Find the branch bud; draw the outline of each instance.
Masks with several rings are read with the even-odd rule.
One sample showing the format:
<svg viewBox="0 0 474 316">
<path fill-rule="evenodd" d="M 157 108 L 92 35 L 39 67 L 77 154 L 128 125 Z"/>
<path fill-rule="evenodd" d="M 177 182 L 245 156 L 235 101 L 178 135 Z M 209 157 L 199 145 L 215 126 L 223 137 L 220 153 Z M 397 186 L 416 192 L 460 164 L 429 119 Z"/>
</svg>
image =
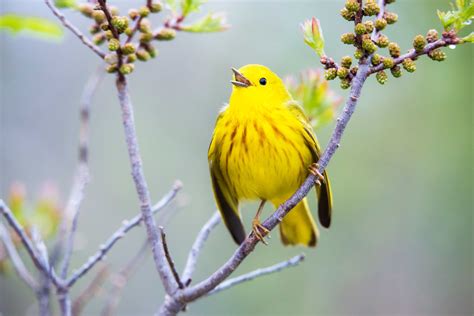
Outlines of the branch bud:
<svg viewBox="0 0 474 316">
<path fill-rule="evenodd" d="M 136 53 L 137 58 L 141 61 L 145 61 L 149 60 L 151 56 L 150 55 L 145 49 L 139 49 Z"/>
<path fill-rule="evenodd" d="M 106 39 L 104 35 L 105 34 L 96 34 L 92 39 L 93 43 L 97 45 L 102 45 L 100 44 L 104 43 L 105 39 Z"/>
<path fill-rule="evenodd" d="M 390 42 L 388 37 L 382 34 L 378 37 L 376 44 L 381 48 L 384 48 L 388 46 Z"/>
<path fill-rule="evenodd" d="M 357 35 L 362 35 L 366 33 L 367 33 L 367 31 L 365 25 L 363 23 L 359 23 L 355 26 L 354 30 Z"/>
<path fill-rule="evenodd" d="M 366 21 L 364 24 L 366 28 L 367 33 L 371 33 L 373 31 L 374 27 L 374 25 L 373 21 L 369 20 L 370 21 Z"/>
<path fill-rule="evenodd" d="M 139 39 L 140 43 L 146 43 L 150 42 L 153 38 L 153 34 L 151 33 L 141 33 Z"/>
<path fill-rule="evenodd" d="M 132 63 L 136 61 L 137 59 L 137 57 L 135 53 L 128 55 L 127 58 L 127 63 Z"/>
<path fill-rule="evenodd" d="M 156 2 L 152 3 L 150 8 L 149 8 L 152 13 L 157 13 L 161 11 L 162 9 L 162 4 L 159 2 Z"/>
<path fill-rule="evenodd" d="M 390 12 L 385 12 L 383 18 L 384 16 L 384 18 L 388 24 L 392 24 L 396 23 L 398 19 L 398 15 L 396 13 Z"/>
<path fill-rule="evenodd" d="M 371 61 L 372 65 L 376 66 L 380 64 L 382 61 L 382 57 L 378 54 L 374 54 Z"/>
<path fill-rule="evenodd" d="M 387 82 L 388 78 L 388 77 L 385 71 L 379 71 L 378 73 L 377 71 L 376 77 L 377 81 L 382 85 L 383 85 Z"/>
<path fill-rule="evenodd" d="M 397 78 L 401 77 L 402 74 L 401 67 L 397 65 L 390 69 L 391 73 L 393 76 L 393 77 Z"/>
<path fill-rule="evenodd" d="M 118 70 L 117 65 L 118 64 L 110 64 L 112 65 L 107 65 L 106 67 L 106 71 L 109 73 L 113 73 L 117 71 Z"/>
<path fill-rule="evenodd" d="M 344 56 L 343 58 L 342 56 L 341 63 L 342 67 L 349 68 L 351 67 L 352 62 L 352 58 L 349 56 Z"/>
<path fill-rule="evenodd" d="M 393 58 L 389 57 L 385 57 L 383 60 L 383 64 L 385 68 L 390 68 L 394 67 L 394 62 Z"/>
<path fill-rule="evenodd" d="M 117 7 L 115 6 L 108 6 L 108 9 L 112 17 L 117 16 L 119 15 L 119 11 Z"/>
<path fill-rule="evenodd" d="M 349 11 L 355 13 L 359 12 L 360 6 L 357 0 L 347 0 L 345 4 L 345 8 Z"/>
<path fill-rule="evenodd" d="M 104 61 L 108 64 L 113 65 L 111 64 L 116 64 L 118 61 L 118 57 L 116 53 L 109 53 L 111 54 L 107 54 L 104 58 Z"/>
<path fill-rule="evenodd" d="M 363 51 L 360 49 L 356 49 L 354 53 L 354 57 L 357 59 L 361 59 L 364 55 L 364 51 Z"/>
<path fill-rule="evenodd" d="M 363 39 L 362 46 L 363 50 L 370 54 L 374 53 L 377 49 L 377 47 L 373 41 L 369 39 L 365 39 L 364 41 Z"/>
<path fill-rule="evenodd" d="M 107 40 L 109 40 L 113 38 L 114 37 L 112 31 L 110 30 L 108 30 L 104 32 L 104 35 Z"/>
<path fill-rule="evenodd" d="M 122 46 L 121 50 L 124 55 L 129 55 L 134 53 L 136 49 L 135 50 L 135 45 L 132 43 L 126 43 L 126 44 Z"/>
<path fill-rule="evenodd" d="M 380 18 L 375 21 L 375 28 L 380 31 L 381 30 L 382 30 L 387 26 L 387 22 L 384 18 Z"/>
<path fill-rule="evenodd" d="M 389 43 L 388 48 L 389 52 L 392 57 L 396 58 L 400 56 L 400 48 L 398 44 L 394 42 L 390 42 L 392 43 Z"/>
<path fill-rule="evenodd" d="M 104 12 L 100 10 L 93 10 L 92 17 L 98 24 L 100 24 L 105 21 L 106 18 Z"/>
<path fill-rule="evenodd" d="M 130 9 L 128 12 L 128 16 L 129 16 L 131 20 L 135 20 L 139 15 L 139 11 L 136 9 Z"/>
<path fill-rule="evenodd" d="M 447 56 L 446 55 L 441 49 L 437 49 L 428 53 L 428 55 L 431 59 L 435 61 L 439 61 L 440 62 L 445 60 Z"/>
<path fill-rule="evenodd" d="M 350 88 L 351 84 L 350 80 L 348 79 L 342 79 L 340 82 L 340 86 L 342 89 L 346 89 Z"/>
<path fill-rule="evenodd" d="M 142 6 L 139 10 L 139 15 L 142 17 L 147 17 L 149 15 L 150 11 L 148 7 L 146 6 Z"/>
<path fill-rule="evenodd" d="M 121 74 L 126 75 L 127 75 L 133 72 L 134 68 L 134 65 L 132 64 L 123 64 L 120 68 L 120 70 L 119 70 Z"/>
<path fill-rule="evenodd" d="M 90 26 L 89 31 L 92 34 L 96 34 L 100 32 L 100 27 L 96 24 L 94 24 Z"/>
<path fill-rule="evenodd" d="M 353 21 L 355 18 L 355 13 L 351 11 L 350 12 L 347 8 L 343 8 L 340 12 L 340 14 L 345 20 L 349 21 Z"/>
<path fill-rule="evenodd" d="M 346 33 L 341 35 L 341 41 L 345 44 L 354 44 L 355 42 L 355 38 L 356 38 L 354 34 L 352 33 Z"/>
<path fill-rule="evenodd" d="M 165 41 L 174 39 L 176 35 L 176 31 L 174 29 L 168 28 L 164 28 L 160 30 L 154 35 L 154 38 L 157 40 Z"/>
<path fill-rule="evenodd" d="M 349 74 L 349 69 L 348 69 L 344 67 L 340 67 L 337 71 L 337 76 L 341 79 L 346 79 Z"/>
<path fill-rule="evenodd" d="M 426 42 L 425 38 L 421 35 L 417 35 L 414 39 L 413 41 L 413 45 L 414 49 L 418 52 L 422 52 L 426 44 Z"/>
<path fill-rule="evenodd" d="M 364 8 L 364 15 L 369 16 L 373 16 L 377 15 L 380 11 L 380 7 L 378 5 L 375 0 L 367 0 L 365 5 Z"/>
<path fill-rule="evenodd" d="M 328 80 L 334 80 L 336 78 L 337 74 L 337 72 L 335 68 L 330 68 L 325 71 L 325 79 Z"/>
<path fill-rule="evenodd" d="M 111 38 L 109 41 L 108 45 L 108 49 L 111 51 L 116 51 L 120 48 L 120 44 L 119 40 L 115 38 Z"/>
<path fill-rule="evenodd" d="M 408 58 L 402 62 L 403 67 L 406 71 L 411 73 L 415 71 L 416 69 L 416 65 L 414 61 L 412 59 Z"/>
<path fill-rule="evenodd" d="M 356 75 L 358 71 L 358 66 L 353 66 L 355 67 L 351 68 L 350 72 L 353 76 L 357 76 Z"/>
<path fill-rule="evenodd" d="M 119 33 L 123 33 L 128 27 L 129 23 L 128 22 L 128 18 L 124 16 L 120 17 L 121 16 L 114 16 L 112 19 L 112 25 L 116 28 Z"/>
<path fill-rule="evenodd" d="M 438 40 L 438 32 L 434 29 L 432 29 L 428 31 L 426 37 L 427 42 L 430 43 L 434 42 Z"/>
<path fill-rule="evenodd" d="M 79 4 L 77 8 L 83 15 L 90 18 L 92 17 L 94 12 L 94 8 L 91 4 L 85 3 L 81 4 Z"/>
</svg>

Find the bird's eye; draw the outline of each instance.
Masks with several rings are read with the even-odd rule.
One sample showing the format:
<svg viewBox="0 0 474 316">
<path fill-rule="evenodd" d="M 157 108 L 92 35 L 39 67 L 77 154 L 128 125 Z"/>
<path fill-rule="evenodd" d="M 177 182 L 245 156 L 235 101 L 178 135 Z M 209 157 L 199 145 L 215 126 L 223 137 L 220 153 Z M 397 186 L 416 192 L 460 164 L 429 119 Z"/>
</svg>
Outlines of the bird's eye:
<svg viewBox="0 0 474 316">
<path fill-rule="evenodd" d="M 262 85 L 266 85 L 267 82 L 266 78 L 260 78 L 259 83 Z"/>
</svg>

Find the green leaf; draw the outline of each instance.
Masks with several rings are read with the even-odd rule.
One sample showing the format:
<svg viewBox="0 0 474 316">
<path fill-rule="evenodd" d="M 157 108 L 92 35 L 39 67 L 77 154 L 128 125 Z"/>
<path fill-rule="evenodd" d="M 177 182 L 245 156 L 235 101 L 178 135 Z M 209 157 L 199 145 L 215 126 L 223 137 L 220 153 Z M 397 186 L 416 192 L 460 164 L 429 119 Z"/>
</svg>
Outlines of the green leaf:
<svg viewBox="0 0 474 316">
<path fill-rule="evenodd" d="M 61 8 L 72 8 L 76 7 L 76 0 L 55 0 L 54 3 L 56 7 Z"/>
<path fill-rule="evenodd" d="M 316 129 L 321 127 L 330 123 L 335 119 L 337 107 L 341 104 L 342 98 L 336 95 L 329 87 L 328 81 L 325 80 L 322 72 L 309 69 L 294 77 L 292 76 L 285 78 L 285 83 L 293 98 L 300 103 L 309 117 L 311 125 Z"/>
<path fill-rule="evenodd" d="M 37 36 L 48 38 L 58 39 L 62 38 L 63 34 L 63 29 L 57 24 L 46 19 L 35 17 L 31 17 L 21 16 L 14 14 L 7 14 L 0 17 L 0 31 L 5 30 L 11 32 L 12 34 L 16 34 L 20 32 L 26 32 L 31 34 Z"/>
<path fill-rule="evenodd" d="M 165 3 L 169 10 L 172 11 L 173 14 L 176 14 L 178 10 L 178 4 L 176 0 L 165 0 Z"/>
<path fill-rule="evenodd" d="M 474 43 L 474 32 L 471 32 L 469 35 L 462 38 L 461 41 L 464 42 Z"/>
<path fill-rule="evenodd" d="M 320 26 L 319 20 L 314 17 L 310 20 L 305 21 L 302 25 L 303 34 L 305 43 L 313 49 L 320 57 L 325 55 L 324 50 L 324 39 L 321 27 Z"/>
<path fill-rule="evenodd" d="M 452 10 L 445 12 L 438 10 L 438 16 L 445 30 L 453 30 L 458 31 L 466 26 L 471 24 L 471 20 L 474 19 L 474 0 L 456 0 L 455 4 L 451 3 Z"/>
<path fill-rule="evenodd" d="M 207 1 L 205 0 L 182 0 L 181 4 L 182 12 L 182 16 L 184 16 L 184 17 L 191 13 L 199 11 L 200 8 L 202 4 L 203 4 Z"/>
<path fill-rule="evenodd" d="M 210 13 L 209 14 L 192 24 L 188 25 L 183 25 L 181 28 L 182 31 L 200 33 L 217 32 L 226 30 L 229 27 L 226 23 L 224 15 L 217 13 L 214 14 Z"/>
</svg>

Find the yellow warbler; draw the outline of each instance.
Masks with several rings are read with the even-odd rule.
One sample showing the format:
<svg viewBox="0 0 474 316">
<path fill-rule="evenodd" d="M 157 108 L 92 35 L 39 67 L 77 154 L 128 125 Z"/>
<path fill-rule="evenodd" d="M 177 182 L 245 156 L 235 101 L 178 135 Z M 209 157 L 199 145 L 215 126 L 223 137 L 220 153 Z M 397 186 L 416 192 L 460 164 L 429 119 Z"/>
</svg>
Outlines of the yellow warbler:
<svg viewBox="0 0 474 316">
<path fill-rule="evenodd" d="M 241 244 L 246 236 L 239 210 L 239 202 L 247 200 L 262 200 L 252 223 L 253 232 L 263 242 L 268 231 L 260 222 L 259 217 L 266 201 L 270 201 L 276 208 L 289 198 L 300 186 L 308 175 L 308 171 L 318 175 L 323 184 L 316 187 L 318 198 L 319 218 L 323 227 L 329 227 L 331 220 L 332 198 L 329 180 L 326 173 L 319 175 L 315 166 L 320 156 L 320 147 L 305 114 L 300 106 L 294 101 L 279 77 L 266 67 L 254 64 L 244 66 L 238 70 L 234 69 L 233 88 L 229 103 L 219 114 L 208 152 L 208 158 L 214 194 L 218 207 L 226 225 L 236 243 Z M 318 231 L 305 197 L 280 223 L 281 241 L 286 245 L 298 245 L 315 246 L 318 238 Z"/>
</svg>

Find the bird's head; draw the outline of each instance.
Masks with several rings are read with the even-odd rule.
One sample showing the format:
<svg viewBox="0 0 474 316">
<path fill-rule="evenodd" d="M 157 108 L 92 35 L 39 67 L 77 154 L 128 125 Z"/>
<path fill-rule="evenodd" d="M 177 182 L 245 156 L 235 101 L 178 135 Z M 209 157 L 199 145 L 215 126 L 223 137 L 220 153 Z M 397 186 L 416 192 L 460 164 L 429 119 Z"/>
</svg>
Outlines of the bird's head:
<svg viewBox="0 0 474 316">
<path fill-rule="evenodd" d="M 255 106 L 267 104 L 282 104 L 291 98 L 282 80 L 274 73 L 271 70 L 264 66 L 256 64 L 249 64 L 238 69 L 232 68 L 233 74 L 233 80 L 230 81 L 233 86 L 231 102 L 235 101 L 239 103 L 246 103 Z"/>
</svg>

